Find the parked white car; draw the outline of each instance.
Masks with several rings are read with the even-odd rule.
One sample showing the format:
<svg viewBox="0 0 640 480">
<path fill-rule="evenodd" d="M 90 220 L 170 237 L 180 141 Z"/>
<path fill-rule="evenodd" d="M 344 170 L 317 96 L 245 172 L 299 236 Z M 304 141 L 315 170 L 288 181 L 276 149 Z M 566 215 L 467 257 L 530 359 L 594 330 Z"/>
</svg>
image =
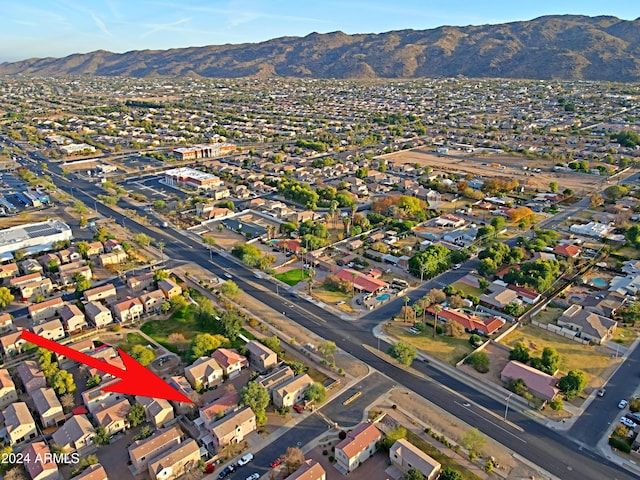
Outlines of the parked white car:
<svg viewBox="0 0 640 480">
<path fill-rule="evenodd" d="M 622 399 L 618 404 L 618 408 L 621 409 L 623 409 L 627 407 L 628 403 L 628 401 L 624 399 Z"/>
<path fill-rule="evenodd" d="M 636 427 L 636 423 L 626 417 L 622 417 L 620 420 L 621 423 L 626 426 L 633 429 L 634 428 Z"/>
<path fill-rule="evenodd" d="M 252 453 L 248 453 L 240 458 L 237 463 L 239 467 L 240 466 L 243 466 L 247 464 L 252 461 L 254 457 Z"/>
</svg>

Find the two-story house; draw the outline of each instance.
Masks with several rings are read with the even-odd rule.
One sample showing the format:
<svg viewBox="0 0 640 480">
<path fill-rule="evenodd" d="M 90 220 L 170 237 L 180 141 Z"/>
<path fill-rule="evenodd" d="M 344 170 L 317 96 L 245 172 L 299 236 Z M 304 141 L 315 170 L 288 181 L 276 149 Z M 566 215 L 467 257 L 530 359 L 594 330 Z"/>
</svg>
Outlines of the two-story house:
<svg viewBox="0 0 640 480">
<path fill-rule="evenodd" d="M 178 426 L 173 426 L 165 430 L 156 432 L 151 436 L 145 439 L 134 441 L 128 448 L 129 457 L 134 471 L 140 473 L 146 471 L 150 462 L 176 446 L 181 444 L 184 438 L 183 432 Z"/>
<path fill-rule="evenodd" d="M 85 306 L 85 315 L 88 320 L 97 328 L 101 328 L 113 323 L 113 317 L 111 311 L 106 307 L 102 304 L 98 302 L 88 302 Z"/>
<path fill-rule="evenodd" d="M 113 305 L 112 307 L 112 311 L 116 319 L 117 319 L 122 323 L 126 323 L 136 321 L 140 319 L 144 311 L 144 308 L 139 298 L 130 298 Z"/>
<path fill-rule="evenodd" d="M 247 366 L 248 362 L 246 357 L 239 354 L 235 349 L 218 348 L 211 355 L 223 369 L 225 374 L 229 377 L 232 378 L 236 376 L 240 373 L 241 369 Z"/>
<path fill-rule="evenodd" d="M 175 418 L 173 408 L 169 402 L 165 399 L 136 396 L 136 401 L 144 407 L 146 419 L 157 429 L 162 427 Z"/>
<path fill-rule="evenodd" d="M 22 452 L 23 464 L 29 475 L 32 480 L 58 480 L 62 478 L 55 461 L 48 446 L 45 442 L 34 442 L 27 446 Z"/>
<path fill-rule="evenodd" d="M 273 402 L 276 407 L 290 407 L 295 404 L 302 402 L 305 398 L 306 389 L 314 382 L 308 374 L 301 374 L 285 382 L 274 389 L 272 393 L 272 398 Z"/>
<path fill-rule="evenodd" d="M 166 300 L 165 296 L 163 292 L 159 290 L 155 290 L 147 293 L 144 293 L 138 297 L 142 304 L 144 309 L 144 313 L 147 314 L 160 313 L 162 305 Z"/>
<path fill-rule="evenodd" d="M 154 272 L 148 272 L 142 275 L 127 278 L 126 283 L 129 290 L 132 294 L 138 293 L 153 286 L 154 282 Z"/>
<path fill-rule="evenodd" d="M 207 357 L 200 357 L 191 365 L 185 368 L 185 377 L 194 389 L 203 388 L 207 389 L 216 387 L 222 383 L 224 370 L 218 363 L 215 358 Z"/>
<path fill-rule="evenodd" d="M 0 313 L 0 331 L 5 332 L 12 329 L 14 324 L 13 323 L 13 318 L 11 314 L 6 312 L 4 313 Z"/>
<path fill-rule="evenodd" d="M 182 294 L 182 288 L 178 285 L 171 279 L 167 278 L 168 279 L 163 279 L 158 282 L 158 289 L 163 292 L 163 293 L 168 300 L 173 298 Z"/>
<path fill-rule="evenodd" d="M 181 476 L 185 473 L 196 468 L 201 460 L 200 449 L 195 440 L 190 439 L 173 448 L 151 462 L 148 467 L 149 474 L 152 480 L 174 480 Z"/>
<path fill-rule="evenodd" d="M 246 346 L 249 356 L 250 365 L 259 372 L 264 372 L 276 366 L 278 362 L 277 354 L 260 342 L 254 340 L 247 342 Z"/>
<path fill-rule="evenodd" d="M 256 418 L 251 408 L 246 407 L 229 414 L 213 424 L 211 428 L 212 437 L 214 446 L 219 449 L 233 443 L 241 443 L 248 434 L 256 430 Z"/>
<path fill-rule="evenodd" d="M 35 324 L 39 323 L 47 319 L 47 318 L 54 317 L 63 306 L 64 304 L 63 300 L 59 296 L 41 303 L 31 305 L 28 307 L 28 311 L 31 318 Z"/>
<path fill-rule="evenodd" d="M 72 452 L 93 444 L 95 434 L 93 426 L 85 415 L 74 415 L 69 419 L 57 430 L 53 433 L 52 437 L 53 443 L 62 447 L 65 452 Z"/>
<path fill-rule="evenodd" d="M 37 335 L 47 339 L 55 341 L 60 339 L 65 338 L 65 333 L 64 328 L 62 322 L 58 319 L 55 319 L 33 326 L 33 332 Z"/>
<path fill-rule="evenodd" d="M 335 450 L 336 467 L 344 474 L 351 472 L 370 457 L 377 451 L 376 444 L 382 438 L 382 434 L 373 423 L 362 423 L 349 432 L 346 438 L 336 445 Z"/>
<path fill-rule="evenodd" d="M 65 418 L 62 406 L 52 388 L 42 388 L 33 392 L 32 399 L 35 408 L 39 415 L 43 427 L 57 426 L 63 423 Z"/>
<path fill-rule="evenodd" d="M 35 422 L 25 402 L 16 402 L 7 407 L 2 412 L 5 422 L 5 432 L 4 439 L 7 444 L 13 446 L 17 445 L 25 441 L 31 440 L 37 436 L 37 431 Z"/>
<path fill-rule="evenodd" d="M 73 478 L 76 480 L 109 480 L 106 472 L 103 466 L 99 463 L 90 466 L 83 470 L 81 474 Z"/>
<path fill-rule="evenodd" d="M 111 435 L 113 435 L 129 428 L 129 422 L 127 418 L 131 405 L 126 398 L 122 398 L 115 403 L 99 406 L 93 413 L 96 423 L 101 426 Z"/>
<path fill-rule="evenodd" d="M 19 363 L 16 369 L 19 378 L 25 392 L 30 396 L 38 389 L 46 387 L 46 379 L 44 374 L 36 361 L 29 360 Z"/>
<path fill-rule="evenodd" d="M 21 328 L 17 331 L 13 332 L 7 334 L 0 337 L 0 345 L 2 349 L 3 354 L 7 357 L 16 355 L 22 353 L 24 346 L 27 342 L 21 338 L 22 332 Z"/>
<path fill-rule="evenodd" d="M 87 290 L 83 292 L 83 297 L 85 302 L 91 302 L 103 300 L 108 302 L 110 300 L 116 298 L 117 294 L 116 288 L 112 283 L 107 284 L 92 288 Z"/>
<path fill-rule="evenodd" d="M 118 379 L 110 379 L 112 380 L 106 381 L 95 387 L 85 391 L 81 395 L 85 406 L 91 414 L 104 407 L 118 402 L 125 397 L 123 394 L 104 390 L 105 387 L 112 385 L 121 380 Z"/>
<path fill-rule="evenodd" d="M 389 451 L 389 458 L 390 462 L 406 475 L 410 469 L 416 469 L 424 476 L 425 480 L 435 480 L 438 476 L 441 468 L 441 464 L 405 439 L 398 439 L 392 446 Z"/>
<path fill-rule="evenodd" d="M 88 326 L 88 324 L 82 311 L 74 304 L 73 304 L 63 306 L 59 313 L 63 323 L 65 330 L 69 333 L 79 332 L 80 331 Z"/>
<path fill-rule="evenodd" d="M 309 459 L 304 461 L 300 467 L 296 471 L 290 475 L 286 477 L 285 476 L 286 480 L 326 480 L 326 472 L 322 466 L 317 460 Z"/>
<path fill-rule="evenodd" d="M 20 296 L 23 301 L 28 301 L 32 299 L 37 299 L 37 297 L 45 297 L 51 294 L 53 290 L 53 284 L 49 278 L 44 278 L 37 281 L 25 283 L 20 285 Z"/>
<path fill-rule="evenodd" d="M 18 401 L 18 397 L 17 392 L 15 385 L 7 369 L 0 369 L 0 410 L 6 408 L 10 404 L 14 402 Z"/>
<path fill-rule="evenodd" d="M 207 405 L 200 408 L 199 415 L 200 420 L 207 430 L 209 430 L 213 424 L 221 418 L 221 417 L 238 408 L 240 397 L 236 390 L 232 390 L 227 392 Z"/>
</svg>

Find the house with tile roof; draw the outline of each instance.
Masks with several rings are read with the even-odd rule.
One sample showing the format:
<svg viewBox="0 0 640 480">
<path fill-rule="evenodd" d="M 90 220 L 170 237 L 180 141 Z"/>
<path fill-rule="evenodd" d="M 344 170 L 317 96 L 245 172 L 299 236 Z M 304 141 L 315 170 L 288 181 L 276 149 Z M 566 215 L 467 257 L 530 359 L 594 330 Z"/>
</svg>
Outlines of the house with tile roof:
<svg viewBox="0 0 640 480">
<path fill-rule="evenodd" d="M 208 429 L 217 421 L 218 421 L 220 416 L 226 415 L 230 412 L 238 408 L 240 397 L 236 390 L 232 390 L 227 392 L 207 405 L 200 408 L 199 415 L 200 420 L 204 426 Z"/>
<path fill-rule="evenodd" d="M 487 335 L 492 334 L 504 325 L 505 321 L 504 319 L 496 317 L 481 317 L 456 310 L 446 308 L 436 311 L 432 305 L 427 310 L 436 317 L 439 322 L 453 321 L 461 325 L 466 331 L 475 331 Z"/>
<path fill-rule="evenodd" d="M 201 459 L 200 448 L 194 439 L 190 439 L 174 447 L 161 456 L 155 459 L 149 464 L 148 471 L 152 480 L 174 480 L 181 476 L 187 472 L 197 468 Z"/>
<path fill-rule="evenodd" d="M 290 407 L 296 403 L 300 403 L 304 401 L 307 388 L 314 383 L 310 376 L 306 374 L 302 374 L 294 377 L 275 388 L 272 393 L 273 404 L 277 407 Z"/>
<path fill-rule="evenodd" d="M 77 332 L 89 326 L 82 311 L 74 304 L 69 304 L 63 306 L 59 313 L 65 330 L 69 333 Z"/>
<path fill-rule="evenodd" d="M 479 298 L 480 302 L 486 305 L 502 310 L 508 305 L 517 301 L 518 301 L 518 297 L 517 292 L 506 287 L 493 284 L 489 286 L 490 292 L 481 294 Z"/>
<path fill-rule="evenodd" d="M 285 480 L 326 480 L 326 472 L 322 466 L 317 460 L 309 459 L 304 461 L 300 467 L 293 473 L 285 478 Z"/>
<path fill-rule="evenodd" d="M 270 349 L 265 345 L 255 340 L 247 342 L 246 346 L 249 356 L 250 365 L 259 372 L 264 372 L 278 365 L 278 361 L 277 354 Z"/>
<path fill-rule="evenodd" d="M 76 480 L 109 480 L 107 474 L 102 465 L 99 463 L 97 464 L 91 465 L 81 472 L 83 473 L 73 478 Z"/>
<path fill-rule="evenodd" d="M 60 267 L 58 274 L 60 279 L 60 281 L 63 285 L 72 285 L 75 281 L 73 276 L 80 275 L 87 280 L 91 280 L 93 277 L 93 273 L 91 269 L 88 265 L 81 265 L 74 268 L 70 268 L 66 269 L 64 265 Z M 70 266 L 74 264 L 69 264 Z"/>
<path fill-rule="evenodd" d="M 510 361 L 502 370 L 500 376 L 501 380 L 506 383 L 520 379 L 524 382 L 531 394 L 543 400 L 548 401 L 552 400 L 559 393 L 559 389 L 556 387 L 558 379 L 532 367 L 517 361 Z"/>
<path fill-rule="evenodd" d="M 4 439 L 7 444 L 13 446 L 32 439 L 38 435 L 35 422 L 25 402 L 16 402 L 6 407 L 2 412 L 5 427 L 4 432 Z"/>
<path fill-rule="evenodd" d="M 107 307 L 102 304 L 98 302 L 88 302 L 85 306 L 85 315 L 88 320 L 96 327 L 101 328 L 113 323 L 113 317 L 111 311 Z"/>
<path fill-rule="evenodd" d="M 66 336 L 62 322 L 58 319 L 54 319 L 49 321 L 35 325 L 32 329 L 35 334 L 44 338 L 54 341 L 62 339 Z"/>
<path fill-rule="evenodd" d="M 0 266 L 0 279 L 10 279 L 19 275 L 18 265 L 14 262 L 15 263 L 8 263 Z"/>
<path fill-rule="evenodd" d="M 146 471 L 151 461 L 161 456 L 176 446 L 180 445 L 185 437 L 181 429 L 177 426 L 173 426 L 164 430 L 156 432 L 151 436 L 145 439 L 134 441 L 128 448 L 128 452 L 131 464 L 135 472 L 140 473 Z"/>
<path fill-rule="evenodd" d="M 174 411 L 170 403 L 165 399 L 136 396 L 136 401 L 144 407 L 146 420 L 151 423 L 156 428 L 162 428 L 169 422 L 175 418 Z"/>
<path fill-rule="evenodd" d="M 0 313 L 0 331 L 7 331 L 13 328 L 13 318 L 11 314 L 6 312 L 4 313 Z"/>
<path fill-rule="evenodd" d="M 617 326 L 617 321 L 604 317 L 589 307 L 585 308 L 579 304 L 574 304 L 567 308 L 557 320 L 558 325 L 575 332 L 577 337 L 599 344 L 614 336 Z"/>
<path fill-rule="evenodd" d="M 131 293 L 135 294 L 140 292 L 153 286 L 154 282 L 154 272 L 148 272 L 140 276 L 128 277 L 126 281 L 127 286 Z"/>
<path fill-rule="evenodd" d="M 42 275 L 38 272 L 33 273 L 21 276 L 10 278 L 9 285 L 11 287 L 19 288 L 20 286 L 28 283 L 35 282 L 39 281 L 43 279 Z"/>
<path fill-rule="evenodd" d="M 196 406 L 196 402 L 199 402 L 200 396 L 191 386 L 188 380 L 183 376 L 173 376 L 168 379 L 168 384 L 188 398 L 192 399 L 193 403 L 183 402 L 175 400 L 171 400 L 171 403 L 175 409 L 178 415 L 189 414 L 195 412 Z"/>
<path fill-rule="evenodd" d="M 112 312 L 116 318 L 122 323 L 132 322 L 140 319 L 144 311 L 144 308 L 139 298 L 130 298 L 113 305 L 112 306 Z"/>
<path fill-rule="evenodd" d="M 223 369 L 224 373 L 231 378 L 236 376 L 240 373 L 241 369 L 247 366 L 248 362 L 246 357 L 240 354 L 235 349 L 218 348 L 211 355 Z"/>
<path fill-rule="evenodd" d="M 28 360 L 29 361 L 20 362 L 16 369 L 19 378 L 25 391 L 28 395 L 32 396 L 35 391 L 41 388 L 46 388 L 46 379 L 44 374 L 36 361 Z"/>
<path fill-rule="evenodd" d="M 104 390 L 105 387 L 112 385 L 121 380 L 118 379 L 111 379 L 111 380 L 103 382 L 99 385 L 81 393 L 84 405 L 90 413 L 94 413 L 98 410 L 103 408 L 106 406 L 117 403 L 125 397 L 123 394 Z"/>
<path fill-rule="evenodd" d="M 354 470 L 377 451 L 376 444 L 382 437 L 382 433 L 378 430 L 374 424 L 366 422 L 360 424 L 347 433 L 347 437 L 335 446 L 335 452 L 336 466 L 343 474 L 347 474 Z"/>
<path fill-rule="evenodd" d="M 38 297 L 45 297 L 51 294 L 53 290 L 53 284 L 49 278 L 44 278 L 37 281 L 25 283 L 19 286 L 20 294 L 20 298 L 25 302 Z"/>
<path fill-rule="evenodd" d="M 54 298 L 44 302 L 31 305 L 29 305 L 28 310 L 30 316 L 34 323 L 39 323 L 47 319 L 56 315 L 60 309 L 64 306 L 64 301 L 59 297 Z"/>
<path fill-rule="evenodd" d="M 223 375 L 225 372 L 222 367 L 215 358 L 209 357 L 201 357 L 196 359 L 193 364 L 185 368 L 185 377 L 194 389 L 198 389 L 198 387 L 207 389 L 216 387 L 223 382 Z"/>
<path fill-rule="evenodd" d="M 335 276 L 342 280 L 352 283 L 355 289 L 359 291 L 364 291 L 370 293 L 374 293 L 381 289 L 385 288 L 389 285 L 382 280 L 374 278 L 352 269 L 344 268 L 335 273 Z"/>
<path fill-rule="evenodd" d="M 0 337 L 0 346 L 2 347 L 2 351 L 5 357 L 13 356 L 22 353 L 24 347 L 27 342 L 21 338 L 22 333 L 22 329 L 4 335 Z"/>
<path fill-rule="evenodd" d="M 575 258 L 579 256 L 583 249 L 578 246 L 568 243 L 561 243 L 560 245 L 556 245 L 553 249 L 553 253 L 560 256 L 570 258 Z"/>
<path fill-rule="evenodd" d="M 144 293 L 138 297 L 143 306 L 145 315 L 146 314 L 160 313 L 162 305 L 166 300 L 165 294 L 160 290 L 154 290 L 147 293 Z"/>
<path fill-rule="evenodd" d="M 18 399 L 17 391 L 14 383 L 7 369 L 2 368 L 0 371 L 0 409 L 4 409 L 10 404 L 17 401 Z"/>
<path fill-rule="evenodd" d="M 416 469 L 424 476 L 425 480 L 436 480 L 441 470 L 441 464 L 405 439 L 398 439 L 391 447 L 389 451 L 389 459 L 392 465 L 396 466 L 400 471 L 406 475 L 411 468 Z"/>
<path fill-rule="evenodd" d="M 121 398 L 120 400 L 112 404 L 102 406 L 94 411 L 93 414 L 95 420 L 98 425 L 103 427 L 111 436 L 128 428 L 129 428 L 129 422 L 127 418 L 131 405 L 126 398 Z"/>
<path fill-rule="evenodd" d="M 114 285 L 110 283 L 89 289 L 83 292 L 83 297 L 85 302 L 100 301 L 100 300 L 107 301 L 111 299 L 115 299 L 117 295 L 116 289 Z"/>
<path fill-rule="evenodd" d="M 248 406 L 231 413 L 211 425 L 211 432 L 214 446 L 218 449 L 222 448 L 229 444 L 242 442 L 247 435 L 256 430 L 256 417 L 252 410 Z"/>
<path fill-rule="evenodd" d="M 54 443 L 62 447 L 65 452 L 72 452 L 93 444 L 93 440 L 95 436 L 94 428 L 86 416 L 82 415 L 74 415 L 69 419 L 57 430 L 53 433 L 52 438 Z"/>
<path fill-rule="evenodd" d="M 28 445 L 22 452 L 23 464 L 31 479 L 34 480 L 58 480 L 62 478 L 57 465 L 53 459 L 51 452 L 48 446 L 45 442 L 35 442 Z"/>
<path fill-rule="evenodd" d="M 62 406 L 56 395 L 54 390 L 51 388 L 42 388 L 33 392 L 32 399 L 35 409 L 38 413 L 42 424 L 44 428 L 61 425 L 64 421 L 65 417 Z"/>
</svg>

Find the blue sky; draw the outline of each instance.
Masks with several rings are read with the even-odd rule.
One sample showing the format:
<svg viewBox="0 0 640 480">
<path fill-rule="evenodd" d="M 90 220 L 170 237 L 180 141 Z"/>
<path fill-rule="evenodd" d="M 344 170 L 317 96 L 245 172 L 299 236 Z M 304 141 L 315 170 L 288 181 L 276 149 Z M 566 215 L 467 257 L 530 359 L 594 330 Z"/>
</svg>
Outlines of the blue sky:
<svg viewBox="0 0 640 480">
<path fill-rule="evenodd" d="M 546 0 L 517 2 L 505 0 L 321 0 L 42 0 L 3 0 L 2 5 L 2 27 L 0 31 L 0 62 L 47 56 L 61 57 L 74 53 L 84 53 L 100 49 L 116 52 L 144 49 L 161 49 L 231 43 L 258 42 L 281 36 L 304 36 L 312 32 L 378 33 L 398 29 L 427 29 L 445 25 L 461 26 L 527 20 L 544 15 L 557 14 L 612 15 L 630 21 L 640 16 L 640 6 L 629 0 L 596 1 L 592 0 Z"/>
</svg>

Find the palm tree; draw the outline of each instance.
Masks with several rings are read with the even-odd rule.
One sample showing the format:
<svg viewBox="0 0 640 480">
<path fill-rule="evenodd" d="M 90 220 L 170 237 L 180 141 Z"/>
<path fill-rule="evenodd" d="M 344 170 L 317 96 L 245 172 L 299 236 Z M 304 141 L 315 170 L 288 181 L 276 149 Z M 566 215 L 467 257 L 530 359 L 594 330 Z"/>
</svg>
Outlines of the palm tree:
<svg viewBox="0 0 640 480">
<path fill-rule="evenodd" d="M 352 297 L 355 297 L 355 279 L 357 278 L 357 274 L 356 272 L 352 272 L 351 274 L 352 280 Z"/>
<path fill-rule="evenodd" d="M 344 228 L 344 232 L 345 236 L 349 236 L 350 227 L 351 223 L 351 218 L 347 216 L 343 216 L 342 219 Z"/>
<path fill-rule="evenodd" d="M 425 273 L 427 269 L 427 265 L 424 263 L 420 263 L 419 267 L 420 273 L 421 283 L 423 282 L 424 274 Z"/>
<path fill-rule="evenodd" d="M 160 250 L 161 256 L 161 260 L 162 262 L 164 261 L 163 250 L 164 246 L 165 248 L 165 243 L 161 241 L 157 241 L 159 242 L 156 242 L 156 247 Z"/>
<path fill-rule="evenodd" d="M 406 295 L 403 299 L 403 300 L 405 303 L 405 324 L 408 320 L 407 316 L 408 310 L 408 304 L 410 300 L 411 299 L 407 296 Z"/>
<path fill-rule="evenodd" d="M 354 222 L 354 218 L 356 211 L 357 213 L 357 207 L 358 209 L 357 203 L 354 203 L 351 207 L 351 221 L 352 225 Z"/>
<path fill-rule="evenodd" d="M 430 297 L 427 295 L 421 299 L 421 304 L 420 304 L 423 309 L 423 324 L 427 325 L 426 324 L 426 315 L 428 307 L 432 304 Z"/>
<path fill-rule="evenodd" d="M 433 332 L 433 338 L 435 338 L 437 326 L 437 320 L 438 314 L 441 310 L 442 312 L 442 307 L 438 304 L 437 303 L 434 307 L 434 313 Z"/>
</svg>

